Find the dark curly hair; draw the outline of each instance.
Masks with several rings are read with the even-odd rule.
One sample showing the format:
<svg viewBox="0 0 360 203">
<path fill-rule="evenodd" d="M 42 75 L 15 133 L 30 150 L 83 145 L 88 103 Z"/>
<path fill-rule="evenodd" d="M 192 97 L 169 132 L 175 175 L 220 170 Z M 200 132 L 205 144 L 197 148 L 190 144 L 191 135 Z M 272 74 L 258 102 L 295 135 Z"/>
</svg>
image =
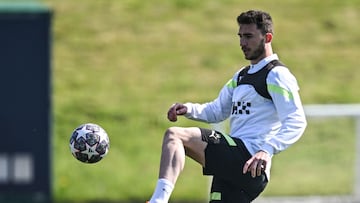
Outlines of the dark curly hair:
<svg viewBox="0 0 360 203">
<path fill-rule="evenodd" d="M 273 34 L 273 24 L 271 16 L 267 13 L 263 11 L 251 10 L 250 10 L 240 14 L 237 18 L 237 21 L 240 27 L 241 24 L 256 24 L 258 30 L 259 29 L 260 30 L 262 34 L 271 33 Z"/>
</svg>

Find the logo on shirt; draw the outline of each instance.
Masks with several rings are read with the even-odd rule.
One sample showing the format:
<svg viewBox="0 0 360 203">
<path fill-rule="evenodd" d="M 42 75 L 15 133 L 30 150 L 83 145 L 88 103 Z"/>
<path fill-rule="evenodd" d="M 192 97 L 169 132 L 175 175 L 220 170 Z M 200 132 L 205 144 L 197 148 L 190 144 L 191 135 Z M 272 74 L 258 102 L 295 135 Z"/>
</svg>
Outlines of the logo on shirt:
<svg viewBox="0 0 360 203">
<path fill-rule="evenodd" d="M 233 102 L 232 105 L 232 113 L 231 113 L 232 115 L 245 114 L 250 114 L 250 110 L 251 104 L 250 102 Z"/>
</svg>

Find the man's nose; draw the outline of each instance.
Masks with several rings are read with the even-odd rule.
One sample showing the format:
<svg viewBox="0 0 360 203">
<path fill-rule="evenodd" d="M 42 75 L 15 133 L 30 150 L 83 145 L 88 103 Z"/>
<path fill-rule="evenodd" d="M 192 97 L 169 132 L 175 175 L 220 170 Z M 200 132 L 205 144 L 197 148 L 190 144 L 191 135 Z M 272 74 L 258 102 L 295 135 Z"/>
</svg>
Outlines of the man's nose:
<svg viewBox="0 0 360 203">
<path fill-rule="evenodd" d="M 242 38 L 240 38 L 240 46 L 246 46 L 247 45 L 247 41 Z"/>
</svg>

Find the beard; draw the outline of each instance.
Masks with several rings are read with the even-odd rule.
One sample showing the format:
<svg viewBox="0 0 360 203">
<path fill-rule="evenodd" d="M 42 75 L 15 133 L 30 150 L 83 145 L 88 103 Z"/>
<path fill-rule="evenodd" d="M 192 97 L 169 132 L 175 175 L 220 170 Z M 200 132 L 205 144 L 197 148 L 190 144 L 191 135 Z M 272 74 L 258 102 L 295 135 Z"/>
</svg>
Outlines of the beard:
<svg viewBox="0 0 360 203">
<path fill-rule="evenodd" d="M 262 56 L 265 52 L 265 39 L 262 39 L 258 46 L 257 46 L 253 52 L 248 55 L 245 55 L 245 59 L 250 60 L 255 60 Z"/>
</svg>

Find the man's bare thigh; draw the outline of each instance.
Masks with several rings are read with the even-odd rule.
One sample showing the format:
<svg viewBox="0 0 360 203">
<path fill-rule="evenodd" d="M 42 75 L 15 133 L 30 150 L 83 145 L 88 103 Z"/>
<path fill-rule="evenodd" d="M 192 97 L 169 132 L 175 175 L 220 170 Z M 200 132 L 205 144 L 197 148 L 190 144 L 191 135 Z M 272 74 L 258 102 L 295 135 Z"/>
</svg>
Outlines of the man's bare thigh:
<svg viewBox="0 0 360 203">
<path fill-rule="evenodd" d="M 174 135 L 182 141 L 185 148 L 186 155 L 199 163 L 203 166 L 205 166 L 205 149 L 207 145 L 207 143 L 202 140 L 201 130 L 197 127 L 190 127 L 186 128 L 178 127 L 172 127 L 170 128 L 169 129 L 170 133 L 174 133 Z"/>
</svg>

